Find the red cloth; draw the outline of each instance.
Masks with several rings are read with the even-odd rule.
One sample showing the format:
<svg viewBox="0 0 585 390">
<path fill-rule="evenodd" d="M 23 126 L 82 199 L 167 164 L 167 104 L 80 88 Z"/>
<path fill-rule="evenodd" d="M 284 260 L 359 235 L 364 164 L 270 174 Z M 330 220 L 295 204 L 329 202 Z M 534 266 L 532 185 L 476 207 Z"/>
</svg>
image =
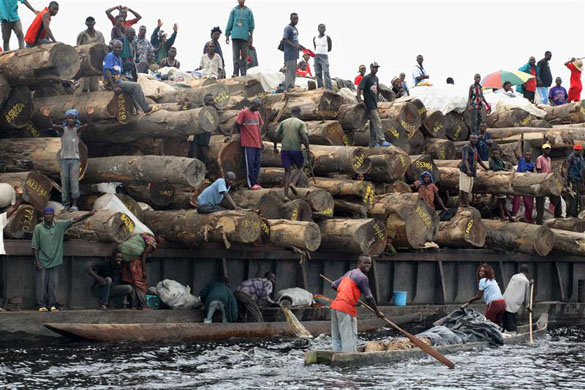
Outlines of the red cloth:
<svg viewBox="0 0 585 390">
<path fill-rule="evenodd" d="M 425 185 L 421 185 L 420 181 L 416 181 L 414 186 L 418 188 L 417 191 L 421 197 L 430 208 L 435 209 L 434 200 L 435 200 L 435 196 L 439 191 L 437 186 L 433 183 Z"/>
<path fill-rule="evenodd" d="M 530 74 L 534 76 L 535 76 L 535 77 L 527 81 L 525 85 L 525 89 L 528 91 L 535 92 L 536 90 L 537 84 L 536 77 L 536 67 L 531 66 L 530 70 Z"/>
<path fill-rule="evenodd" d="M 361 291 L 353 280 L 348 277 L 343 277 L 337 289 L 337 294 L 335 299 L 329 308 L 343 312 L 355 317 L 357 316 L 357 311 L 355 307 L 361 295 Z"/>
<path fill-rule="evenodd" d="M 519 196 L 514 196 L 512 203 L 512 215 L 516 216 L 518 212 L 520 205 L 520 201 L 523 200 L 524 204 L 525 212 L 524 210 L 524 215 L 528 223 L 533 224 L 534 222 L 532 215 L 533 214 L 534 200 L 533 196 L 521 196 L 517 195 Z"/>
<path fill-rule="evenodd" d="M 127 20 L 125 20 L 123 24 L 124 24 L 125 27 L 130 27 L 135 24 L 140 20 L 136 18 L 135 19 Z M 108 14 L 108 18 L 109 18 L 113 26 L 115 26 L 115 18 L 112 14 Z"/>
<path fill-rule="evenodd" d="M 505 300 L 495 300 L 489 303 L 486 309 L 485 317 L 489 320 L 498 325 L 502 326 L 503 320 L 503 316 L 506 310 Z"/>
<path fill-rule="evenodd" d="M 261 128 L 263 124 L 262 117 L 258 111 L 254 112 L 247 108 L 238 113 L 236 121 L 240 126 L 240 141 L 242 147 L 246 147 L 261 148 L 262 146 L 260 127 Z"/>
<path fill-rule="evenodd" d="M 358 86 L 363 78 L 363 77 L 365 77 L 360 74 L 359 74 L 355 77 L 354 81 L 354 85 Z"/>
<path fill-rule="evenodd" d="M 147 284 L 145 276 L 145 267 L 140 258 L 137 258 L 125 264 L 122 270 L 122 281 L 129 284 L 134 285 L 138 289 L 145 292 L 147 291 Z"/>
<path fill-rule="evenodd" d="M 306 77 L 308 77 L 307 76 L 312 78 L 313 76 L 311 70 L 310 64 L 307 61 L 306 64 L 306 71 L 304 71 L 300 68 L 299 67 L 296 71 L 297 76 Z"/>
<path fill-rule="evenodd" d="M 571 72 L 570 83 L 570 87 L 568 93 L 568 102 L 575 102 L 580 101 L 580 96 L 582 89 L 581 74 L 582 72 L 577 69 L 573 63 L 567 64 L 567 68 L 569 68 Z"/>
<path fill-rule="evenodd" d="M 49 12 L 48 7 L 44 7 L 46 8 L 39 12 L 29 27 L 25 36 L 25 42 L 30 45 L 37 43 L 40 39 L 44 39 L 46 35 L 46 32 L 44 28 L 43 19 L 44 14 Z M 51 19 L 51 17 L 48 18 Z"/>
</svg>

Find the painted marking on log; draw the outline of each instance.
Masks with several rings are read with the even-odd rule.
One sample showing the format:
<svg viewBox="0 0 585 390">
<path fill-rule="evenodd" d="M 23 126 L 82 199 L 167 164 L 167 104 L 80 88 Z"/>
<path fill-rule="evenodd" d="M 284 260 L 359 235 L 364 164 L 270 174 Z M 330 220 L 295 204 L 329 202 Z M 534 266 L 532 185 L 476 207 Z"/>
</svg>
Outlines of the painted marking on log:
<svg viewBox="0 0 585 390">
<path fill-rule="evenodd" d="M 34 228 L 33 224 L 34 214 L 34 209 L 32 208 L 26 208 L 24 212 L 24 216 L 23 221 L 24 221 L 23 226 L 23 232 L 28 233 L 32 232 Z"/>
<path fill-rule="evenodd" d="M 416 167 L 422 169 L 427 169 L 431 171 L 432 171 L 433 167 L 431 163 L 423 161 L 416 161 L 415 164 Z"/>
<path fill-rule="evenodd" d="M 131 234 L 133 232 L 135 228 L 135 224 L 134 223 L 126 214 L 122 213 L 121 216 L 121 218 L 125 225 L 128 229 Z"/>
<path fill-rule="evenodd" d="M 12 123 L 22 112 L 26 106 L 22 103 L 16 103 L 15 105 L 11 107 L 9 111 L 5 114 L 5 118 L 8 123 Z"/>
<path fill-rule="evenodd" d="M 458 139 L 461 134 L 462 128 L 459 124 L 457 126 L 456 124 L 456 129 L 454 134 L 454 138 L 457 139 Z"/>
<path fill-rule="evenodd" d="M 257 229 L 261 229 L 261 225 L 260 222 L 256 222 L 245 219 L 243 222 L 243 226 L 246 228 L 250 227 L 253 228 Z"/>
<path fill-rule="evenodd" d="M 163 196 L 165 196 L 169 198 L 173 197 L 174 190 L 159 190 L 159 194 Z"/>
<path fill-rule="evenodd" d="M 399 133 L 395 128 L 391 127 L 386 130 L 391 133 L 389 134 L 392 134 L 395 138 L 399 139 L 400 138 L 400 134 Z"/>
<path fill-rule="evenodd" d="M 257 98 L 263 99 L 265 98 L 270 94 L 266 92 L 262 92 L 257 94 L 253 97 L 259 97 Z"/>
<path fill-rule="evenodd" d="M 431 221 L 430 217 L 426 211 L 422 209 L 420 205 L 419 204 L 415 210 L 415 211 L 420 217 L 428 228 L 431 226 Z"/>
<path fill-rule="evenodd" d="M 332 208 L 328 208 L 323 210 L 322 209 L 321 214 L 328 216 L 332 216 L 333 214 L 333 210 Z"/>
<path fill-rule="evenodd" d="M 412 125 L 403 120 L 401 120 L 400 123 L 402 127 L 406 129 L 409 133 L 413 133 L 415 129 L 416 128 Z"/>
<path fill-rule="evenodd" d="M 525 125 L 531 122 L 534 118 L 532 115 L 528 115 L 527 117 L 523 119 L 520 123 L 523 125 Z"/>
<path fill-rule="evenodd" d="M 359 156 L 354 156 L 353 160 L 353 164 L 354 168 L 358 169 L 362 167 L 364 164 L 365 156 L 363 155 L 357 155 Z"/>
<path fill-rule="evenodd" d="M 333 118 L 337 117 L 338 113 L 338 111 L 328 110 L 320 110 L 316 112 L 317 115 L 325 117 L 329 117 Z"/>
<path fill-rule="evenodd" d="M 443 160 L 447 159 L 445 157 L 445 151 L 444 149 L 440 149 L 439 154 L 439 159 Z"/>
<path fill-rule="evenodd" d="M 367 205 L 369 205 L 369 207 L 373 207 L 375 195 L 375 190 L 373 186 L 371 185 L 366 185 L 365 192 L 363 199 L 363 203 Z"/>
<path fill-rule="evenodd" d="M 261 229 L 264 234 L 269 235 L 270 233 L 270 228 L 268 224 L 264 221 L 262 221 L 261 224 Z"/>
<path fill-rule="evenodd" d="M 473 219 L 469 219 L 466 227 L 465 234 L 465 238 L 468 239 L 469 239 L 471 230 L 474 223 L 474 221 Z"/>
<path fill-rule="evenodd" d="M 346 146 L 350 146 L 349 138 L 346 133 L 345 135 L 344 133 L 343 138 L 343 145 Z"/>
<path fill-rule="evenodd" d="M 214 97 L 214 102 L 217 103 L 221 103 L 229 99 L 230 97 L 230 95 L 224 91 Z"/>
<path fill-rule="evenodd" d="M 40 137 L 40 134 L 34 125 L 30 121 L 26 123 L 25 128 L 25 129 L 29 131 L 30 135 L 32 135 L 32 137 L 36 138 Z"/>
<path fill-rule="evenodd" d="M 427 110 L 426 109 L 425 107 L 421 107 L 423 108 L 419 108 L 418 111 L 420 115 L 421 115 L 425 114 Z"/>
<path fill-rule="evenodd" d="M 434 126 L 432 131 L 434 132 L 432 133 L 436 133 L 435 134 L 439 132 L 443 127 L 441 124 L 438 124 Z"/>
<path fill-rule="evenodd" d="M 374 231 L 379 240 L 385 240 L 384 233 L 378 224 L 375 224 L 374 227 Z"/>
<path fill-rule="evenodd" d="M 117 116 L 119 120 L 124 122 L 128 119 L 128 114 L 126 110 L 126 101 L 125 97 L 123 93 L 122 93 L 118 95 L 117 106 L 118 110 L 117 111 Z"/>
<path fill-rule="evenodd" d="M 32 192 L 42 198 L 48 198 L 48 191 L 39 183 L 32 178 L 28 177 L 25 184 L 28 193 Z"/>
<path fill-rule="evenodd" d="M 404 155 L 400 154 L 398 154 L 400 160 L 403 167 L 406 167 L 407 166 Z"/>
<path fill-rule="evenodd" d="M 291 220 L 294 221 L 298 221 L 299 215 L 299 209 L 298 204 L 292 211 L 291 216 Z"/>
</svg>

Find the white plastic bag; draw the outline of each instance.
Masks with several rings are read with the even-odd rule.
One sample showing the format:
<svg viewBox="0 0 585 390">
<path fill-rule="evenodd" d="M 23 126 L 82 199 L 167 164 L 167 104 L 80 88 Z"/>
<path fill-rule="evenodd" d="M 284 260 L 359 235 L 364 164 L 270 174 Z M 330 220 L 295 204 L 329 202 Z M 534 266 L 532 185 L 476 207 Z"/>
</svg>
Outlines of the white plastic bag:
<svg viewBox="0 0 585 390">
<path fill-rule="evenodd" d="M 276 302 L 280 303 L 282 299 L 290 299 L 292 302 L 292 306 L 310 306 L 313 302 L 313 294 L 307 290 L 297 287 L 278 291 L 275 295 Z"/>
<path fill-rule="evenodd" d="M 173 309 L 185 309 L 196 308 L 202 306 L 200 298 L 191 294 L 190 286 L 184 286 L 173 280 L 166 279 L 157 283 L 156 289 L 157 293 L 161 300 L 163 302 Z"/>
<path fill-rule="evenodd" d="M 124 204 L 115 194 L 105 194 L 100 197 L 94 202 L 93 206 L 93 210 L 99 211 L 102 210 L 108 210 L 125 213 L 134 223 L 135 227 L 134 228 L 133 234 L 148 233 L 154 236 L 154 233 L 135 216 Z"/>
</svg>

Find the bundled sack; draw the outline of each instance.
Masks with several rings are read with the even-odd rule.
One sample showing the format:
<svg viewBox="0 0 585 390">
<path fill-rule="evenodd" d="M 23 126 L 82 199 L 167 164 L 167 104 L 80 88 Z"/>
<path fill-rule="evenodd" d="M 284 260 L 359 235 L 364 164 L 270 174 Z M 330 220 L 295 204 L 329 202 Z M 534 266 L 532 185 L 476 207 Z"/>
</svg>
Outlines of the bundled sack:
<svg viewBox="0 0 585 390">
<path fill-rule="evenodd" d="M 288 300 L 292 302 L 291 306 L 306 306 L 308 307 L 312 305 L 313 301 L 313 294 L 308 291 L 298 287 L 296 287 L 278 291 L 275 295 L 275 301 L 280 304 L 282 300 Z"/>
<path fill-rule="evenodd" d="M 200 298 L 191 294 L 191 290 L 189 286 L 185 286 L 173 280 L 166 279 L 157 283 L 156 290 L 157 294 L 163 302 L 171 308 L 180 310 L 183 309 L 189 309 L 201 307 L 202 305 Z"/>
</svg>

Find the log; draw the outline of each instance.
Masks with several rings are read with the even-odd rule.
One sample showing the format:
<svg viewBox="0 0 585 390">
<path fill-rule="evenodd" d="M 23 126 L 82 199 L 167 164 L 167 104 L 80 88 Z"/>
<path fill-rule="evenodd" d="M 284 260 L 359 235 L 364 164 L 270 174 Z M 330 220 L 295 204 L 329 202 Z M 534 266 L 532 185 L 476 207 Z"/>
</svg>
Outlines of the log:
<svg viewBox="0 0 585 390">
<path fill-rule="evenodd" d="M 349 201 L 341 199 L 334 199 L 334 213 L 336 217 L 364 218 L 367 217 L 367 213 L 368 209 L 366 205 L 362 203 L 354 202 Z"/>
<path fill-rule="evenodd" d="M 194 159 L 182 157 L 166 156 L 116 156 L 114 157 L 105 157 L 89 159 L 87 171 L 86 172 L 85 181 L 90 183 L 111 182 L 118 182 L 130 184 L 141 183 L 167 183 L 188 186 L 197 186 L 204 180 L 206 171 L 205 166 L 201 161 Z"/>
<path fill-rule="evenodd" d="M 241 110 L 231 109 L 229 110 L 220 110 L 218 113 L 219 117 L 219 121 L 218 128 L 224 131 L 229 133 L 235 122 L 237 117 Z M 262 135 L 265 135 L 269 127 L 269 123 L 267 123 L 264 113 L 261 110 L 260 113 L 264 122 L 264 126 L 262 126 L 261 131 Z M 274 126 L 274 131 L 276 128 Z"/>
<path fill-rule="evenodd" d="M 139 204 L 135 199 L 128 195 L 123 193 L 116 193 L 116 197 L 121 200 L 126 207 L 138 220 L 142 220 L 143 214 L 142 209 Z M 93 204 L 102 194 L 95 197 L 91 203 L 89 210 L 94 209 Z"/>
<path fill-rule="evenodd" d="M 58 153 L 61 148 L 61 138 L 48 137 L 50 138 L 10 138 L 0 139 L 0 156 L 2 156 L 2 164 L 0 164 L 0 172 L 27 172 L 33 170 L 37 171 L 52 178 L 60 178 L 60 162 Z M 87 154 L 87 147 L 80 139 L 79 144 L 81 167 L 80 177 L 83 178 L 88 163 Z"/>
<path fill-rule="evenodd" d="M 388 147 L 377 147 L 364 149 L 369 158 L 376 161 L 375 163 L 371 163 L 371 167 L 369 172 L 365 176 L 367 180 L 390 182 L 395 180 L 402 179 L 406 171 L 410 168 L 411 164 L 409 156 L 400 148 L 393 146 Z M 381 158 L 373 156 L 386 156 Z"/>
<path fill-rule="evenodd" d="M 368 208 L 373 206 L 375 199 L 375 189 L 372 183 L 368 181 L 347 180 L 317 177 L 315 181 L 311 181 L 311 185 L 325 190 L 333 196 L 336 197 L 349 197 L 361 199 L 361 203 Z"/>
<path fill-rule="evenodd" d="M 0 174 L 0 182 L 4 183 L 8 183 L 14 187 L 18 185 L 23 191 L 23 200 L 28 203 L 29 203 L 37 210 L 42 211 L 46 206 L 50 198 L 51 192 L 53 186 L 51 180 L 44 175 L 37 172 L 31 171 L 32 172 L 8 173 Z"/>
<path fill-rule="evenodd" d="M 72 211 L 74 212 L 59 213 L 55 218 L 59 220 L 71 219 L 85 214 L 87 217 L 72 225 L 66 232 L 67 239 L 80 239 L 89 241 L 104 242 L 112 242 L 121 243 L 127 240 L 133 233 L 135 226 L 133 221 L 124 213 L 112 211 L 99 211 L 92 215 L 85 211 Z"/>
<path fill-rule="evenodd" d="M 385 119 L 392 119 L 399 123 L 400 125 L 410 133 L 414 133 L 421 125 L 422 122 L 420 114 L 416 106 L 409 102 L 383 102 L 378 104 L 378 108 L 380 118 Z"/>
<path fill-rule="evenodd" d="M 393 145 L 402 149 L 408 154 L 417 154 L 423 151 L 424 144 L 424 138 L 421 132 L 417 130 L 411 133 L 404 129 L 399 123 L 392 119 L 383 119 L 382 123 L 385 139 Z M 368 124 L 361 129 L 352 133 L 353 145 L 360 146 L 368 146 L 370 139 L 370 130 Z"/>
<path fill-rule="evenodd" d="M 403 181 L 397 180 L 391 183 L 375 183 L 375 191 L 376 195 L 382 195 L 394 193 L 412 193 L 411 188 L 408 184 Z M 369 207 L 371 208 L 374 206 L 372 205 Z"/>
<path fill-rule="evenodd" d="M 17 50 L 3 53 L 0 57 L 0 71 L 12 86 L 24 85 L 33 86 L 54 82 L 74 79 L 80 68 L 80 60 L 77 51 L 71 46 L 60 43 L 46 44 L 22 50 Z"/>
<path fill-rule="evenodd" d="M 261 221 L 259 216 L 255 213 L 246 211 L 222 211 L 209 214 L 199 214 L 194 210 L 160 211 L 147 211 L 143 212 L 143 221 L 151 230 L 160 232 L 167 240 L 181 242 L 190 246 L 199 246 L 207 242 L 232 243 L 230 242 L 247 243 L 254 242 L 260 238 Z"/>
<path fill-rule="evenodd" d="M 261 167 L 281 167 L 281 158 L 280 153 L 276 154 L 273 151 L 273 142 L 264 142 L 264 149 L 262 150 L 261 163 Z M 305 149 L 303 148 L 304 161 L 306 167 L 308 164 L 308 157 L 311 157 L 311 165 L 315 165 L 315 158 L 313 154 L 307 156 Z M 281 145 L 277 144 L 278 149 L 281 150 Z M 311 151 L 313 151 L 314 146 L 311 146 Z M 333 146 L 322 146 L 328 148 Z"/>
<path fill-rule="evenodd" d="M 426 171 L 430 172 L 433 176 L 434 182 L 436 184 L 440 182 L 442 183 L 442 178 L 441 173 L 436 164 L 433 158 L 430 155 L 426 154 L 424 155 L 420 155 L 410 156 L 411 165 L 405 174 L 406 179 L 407 183 L 411 183 L 419 179 L 421 174 Z"/>
<path fill-rule="evenodd" d="M 489 128 L 488 131 L 490 135 L 493 140 L 499 140 L 518 135 L 532 133 L 545 133 L 549 130 L 544 129 L 540 127 L 506 127 L 502 128 Z M 583 130 L 583 128 L 577 127 L 567 127 L 559 128 L 555 127 L 550 129 L 557 132 L 564 131 L 570 132 L 572 130 Z"/>
<path fill-rule="evenodd" d="M 0 105 L 4 103 L 7 99 L 10 94 L 11 90 L 10 84 L 9 83 L 4 76 L 0 74 Z"/>
<path fill-rule="evenodd" d="M 2 108 L 3 120 L 11 127 L 19 129 L 25 127 L 30 122 L 33 113 L 32 94 L 30 90 L 27 86 L 18 86 L 13 88 Z"/>
<path fill-rule="evenodd" d="M 103 61 L 109 50 L 108 45 L 99 42 L 95 42 L 90 44 L 75 46 L 75 48 L 80 60 L 80 68 L 74 78 L 77 79 L 84 77 L 97 76 L 102 76 L 102 69 Z"/>
<path fill-rule="evenodd" d="M 129 118 L 126 124 L 105 121 L 94 123 L 92 131 L 84 133 L 84 139 L 88 142 L 106 142 L 129 143 L 149 137 L 159 138 L 174 137 L 179 137 L 200 134 L 213 131 L 217 128 L 218 122 L 218 118 L 217 111 L 213 108 L 207 106 L 184 111 L 174 112 L 161 110 L 151 114 L 147 114 Z"/>
<path fill-rule="evenodd" d="M 310 121 L 306 122 L 309 141 L 311 145 L 336 145 L 341 146 L 345 145 L 344 141 L 345 135 L 344 129 L 338 121 L 322 121 L 320 122 Z"/>
<path fill-rule="evenodd" d="M 433 138 L 427 138 L 425 141 L 425 154 L 429 154 L 433 159 L 438 160 L 451 160 L 456 158 L 456 150 L 455 145 L 452 140 Z"/>
<path fill-rule="evenodd" d="M 329 219 L 318 222 L 321 233 L 321 244 L 320 249 L 336 251 L 351 254 L 358 254 L 377 255 L 382 253 L 386 246 L 386 229 L 383 223 L 375 219 Z"/>
<path fill-rule="evenodd" d="M 269 236 L 267 244 L 275 246 L 292 247 L 310 251 L 316 251 L 319 247 L 321 243 L 321 233 L 318 225 L 313 222 L 301 221 L 293 221 L 286 219 L 268 219 L 270 230 Z"/>
<path fill-rule="evenodd" d="M 311 147 L 311 151 L 315 158 L 314 167 L 314 171 L 316 175 L 326 175 L 333 172 L 346 172 L 352 174 L 365 174 L 370 169 L 370 162 L 365 149 L 360 147 L 330 146 L 315 145 Z"/>
<path fill-rule="evenodd" d="M 493 128 L 520 127 L 527 126 L 531 121 L 535 119 L 531 114 L 524 110 L 517 108 L 511 109 L 503 109 L 496 111 L 491 114 L 487 116 L 487 120 L 486 120 L 488 127 Z"/>
<path fill-rule="evenodd" d="M 289 193 L 289 196 L 295 197 L 299 197 L 305 200 L 310 205 L 313 212 L 325 216 L 332 216 L 334 212 L 334 201 L 332 195 L 324 189 L 313 187 L 307 188 L 297 188 L 297 195 L 293 195 Z M 284 193 L 281 194 L 284 196 Z"/>
<path fill-rule="evenodd" d="M 555 130 L 551 129 L 538 132 L 530 132 L 525 134 L 515 135 L 504 138 L 498 140 L 498 144 L 515 143 L 522 140 L 533 148 L 540 150 L 544 143 L 549 143 L 552 149 L 571 149 L 577 143 L 581 143 L 585 138 L 585 129 L 569 130 Z"/>
<path fill-rule="evenodd" d="M 569 231 L 582 233 L 585 232 L 585 219 L 570 217 L 566 218 L 552 218 L 544 221 L 544 225 L 552 229 L 556 229 Z"/>
<path fill-rule="evenodd" d="M 536 225 L 519 222 L 510 223 L 497 220 L 482 220 L 486 228 L 486 239 L 485 246 L 493 249 L 506 250 L 511 250 L 517 252 L 540 255 L 545 256 L 549 254 L 555 244 L 555 236 L 551 230 L 545 226 Z"/>
<path fill-rule="evenodd" d="M 260 94 L 261 95 L 265 93 L 262 85 L 260 81 L 253 76 L 241 76 L 237 77 L 232 77 L 224 79 L 219 79 L 215 81 L 218 83 L 227 86 L 229 90 L 231 96 L 238 96 L 250 98 L 254 97 Z"/>
<path fill-rule="evenodd" d="M 257 210 L 262 217 L 270 219 L 282 219 L 282 199 L 277 193 L 271 189 L 262 189 L 260 190 L 239 190 L 231 194 L 231 197 L 238 206 L 243 208 Z"/>
<path fill-rule="evenodd" d="M 285 119 L 291 117 L 291 108 L 295 107 L 299 107 L 301 111 L 299 118 L 305 121 L 316 120 L 335 119 L 338 115 L 342 102 L 342 97 L 338 93 L 324 89 L 316 89 L 316 90 L 297 92 L 288 92 L 284 94 L 278 94 L 266 95 L 263 99 L 263 104 L 266 115 L 268 121 L 271 121 L 282 111 L 280 119 Z"/>
<path fill-rule="evenodd" d="M 177 186 L 167 183 L 161 183 L 156 182 L 145 185 L 126 184 L 124 187 L 127 191 L 129 195 L 137 201 L 160 207 L 165 207 L 170 205 L 174 201 L 177 191 Z"/>
<path fill-rule="evenodd" d="M 10 237 L 19 239 L 24 238 L 26 234 L 32 234 L 37 223 L 37 214 L 33 206 L 29 205 L 21 205 L 17 210 L 11 217 L 8 224 L 5 228 L 4 232 Z"/>
<path fill-rule="evenodd" d="M 582 101 L 569 103 L 559 106 L 538 105 L 538 108 L 546 111 L 547 113 L 546 119 L 556 124 L 568 124 L 581 123 L 585 122 L 585 100 L 580 100 Z"/>
<path fill-rule="evenodd" d="M 339 122 L 344 130 L 351 131 L 362 128 L 366 123 L 368 119 L 368 112 L 366 108 L 358 104 L 342 104 L 339 109 L 338 114 L 336 118 Z"/>
<path fill-rule="evenodd" d="M 560 196 L 563 185 L 563 181 L 561 176 L 555 173 L 520 173 L 513 171 L 501 171 L 497 172 L 489 171 L 485 171 L 479 168 L 474 181 L 473 192 L 506 195 L 548 196 Z M 439 167 L 442 188 L 451 191 L 458 191 L 460 170 L 457 168 Z"/>
<path fill-rule="evenodd" d="M 440 110 L 427 110 L 425 119 L 421 128 L 421 130 L 426 137 L 439 138 L 444 138 L 446 131 L 446 122 L 445 118 L 443 114 Z"/>
<path fill-rule="evenodd" d="M 481 216 L 478 210 L 474 208 L 463 209 L 458 210 L 456 215 L 450 221 L 441 221 L 439 224 L 439 230 L 435 242 L 442 247 L 462 248 L 469 247 L 483 247 L 485 243 L 486 229 L 482 221 Z"/>
<path fill-rule="evenodd" d="M 214 97 L 214 102 L 218 109 L 224 109 L 229 105 L 230 99 L 230 92 L 227 86 L 217 83 L 212 84 L 195 88 L 190 87 L 178 89 L 174 91 L 163 93 L 157 100 L 156 98 L 157 103 L 176 103 L 178 102 L 184 105 L 188 105 L 191 107 L 201 107 L 204 103 L 204 98 L 206 94 L 210 94 Z"/>
<path fill-rule="evenodd" d="M 445 117 L 445 136 L 452 141 L 464 141 L 468 138 L 469 134 L 469 128 L 465 122 L 462 116 L 457 114 L 453 112 L 449 112 Z"/>
<path fill-rule="evenodd" d="M 282 203 L 282 214 L 281 218 L 294 221 L 312 221 L 313 213 L 312 209 L 308 202 L 302 198 L 298 198 Z"/>
<path fill-rule="evenodd" d="M 258 183 L 263 187 L 284 187 L 284 168 L 265 167 L 260 169 L 260 172 L 258 178 Z M 298 187 L 307 187 L 309 184 L 309 180 L 304 172 L 303 172 L 297 184 Z M 290 176 L 294 176 L 296 171 L 294 168 Z M 314 184 L 311 180 L 311 184 L 314 185 Z"/>
<path fill-rule="evenodd" d="M 560 253 L 569 255 L 582 257 L 585 256 L 585 237 L 582 233 L 563 230 L 557 229 L 550 229 L 554 237 L 554 245 L 553 247 L 554 253 Z"/>
<path fill-rule="evenodd" d="M 386 215 L 386 229 L 388 233 L 388 237 L 391 238 L 394 246 L 401 247 L 422 248 L 427 241 L 432 241 L 436 238 L 439 226 L 439 218 L 433 209 L 429 208 L 423 200 L 416 194 L 393 194 L 385 196 L 379 199 L 377 205 L 369 212 L 372 214 L 381 214 Z"/>
<path fill-rule="evenodd" d="M 421 118 L 421 121 L 424 121 L 426 117 L 426 113 L 427 111 L 426 107 L 423 102 L 419 99 L 413 96 L 405 96 L 397 100 L 399 102 L 408 102 L 412 104 L 416 107 Z"/>
</svg>

